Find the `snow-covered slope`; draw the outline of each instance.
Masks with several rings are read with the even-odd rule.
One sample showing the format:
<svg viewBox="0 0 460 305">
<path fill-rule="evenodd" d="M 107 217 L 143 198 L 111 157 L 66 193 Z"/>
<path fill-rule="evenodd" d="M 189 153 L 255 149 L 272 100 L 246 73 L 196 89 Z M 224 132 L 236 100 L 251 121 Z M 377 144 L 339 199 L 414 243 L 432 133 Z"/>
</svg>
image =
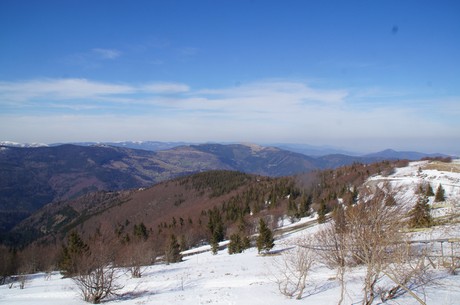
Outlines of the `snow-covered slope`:
<svg viewBox="0 0 460 305">
<path fill-rule="evenodd" d="M 20 143 L 9 141 L 0 141 L 0 146 L 18 147 L 46 147 L 49 145 L 42 143 Z"/>
<path fill-rule="evenodd" d="M 258 256 L 256 249 L 250 249 L 241 254 L 230 255 L 224 250 L 215 255 L 207 252 L 186 257 L 184 262 L 168 265 L 156 265 L 147 267 L 141 279 L 131 279 L 128 273 L 120 274 L 119 282 L 125 286 L 120 295 L 104 304 L 136 305 L 141 304 L 211 304 L 268 305 L 299 304 L 297 300 L 287 298 L 280 294 L 274 279 L 274 263 L 281 256 Z M 7 285 L 0 286 L 0 304 L 19 305 L 71 305 L 84 304 L 74 283 L 69 279 L 62 279 L 60 273 L 54 273 L 47 281 L 45 274 L 41 273 L 32 275 L 24 290 L 19 289 L 17 284 L 9 290 Z M 318 265 L 314 269 L 301 303 L 314 304 L 337 304 L 340 288 L 335 278 L 336 272 Z M 444 271 L 439 271 L 437 275 L 437 283 L 426 288 L 427 304 L 454 305 L 460 298 L 460 277 L 450 276 Z M 347 288 L 348 294 L 345 304 L 359 301 L 361 294 L 360 279 L 363 273 L 363 269 L 357 269 L 347 276 Z M 398 304 L 418 304 L 415 300 L 406 295 L 397 299 Z M 279 245 L 275 250 L 279 250 L 284 247 Z"/>
<path fill-rule="evenodd" d="M 420 186 L 427 186 L 429 183 L 435 193 L 440 184 L 445 192 L 445 201 L 441 202 L 434 202 L 434 196 L 428 197 L 432 210 L 432 216 L 436 218 L 456 218 L 460 217 L 460 159 L 455 159 L 451 163 L 447 163 L 436 161 L 424 161 L 412 162 L 406 167 L 396 169 L 395 173 L 388 176 L 376 176 L 372 177 L 368 180 L 367 185 L 372 186 L 376 185 L 383 188 L 385 182 L 389 183 L 397 195 L 395 196 L 400 203 L 405 204 L 409 210 L 417 201 L 419 196 L 417 192 Z M 433 232 L 439 230 L 439 228 L 434 228 L 428 232 Z M 452 234 L 458 234 L 460 237 L 460 232 L 452 232 Z"/>
<path fill-rule="evenodd" d="M 261 305 L 305 304 L 337 304 L 340 291 L 339 283 L 335 280 L 336 272 L 318 264 L 314 267 L 302 300 L 289 299 L 280 294 L 274 280 L 277 270 L 274 266 L 281 259 L 280 251 L 289 248 L 297 238 L 316 231 L 319 226 L 315 225 L 291 232 L 279 238 L 270 256 L 260 256 L 254 248 L 248 250 L 241 254 L 229 255 L 225 249 L 214 255 L 204 251 L 206 247 L 189 252 L 182 263 L 167 265 L 162 264 L 146 267 L 142 278 L 135 280 L 121 270 L 118 282 L 124 285 L 121 295 L 108 300 L 106 304 L 128 305 L 149 304 L 222 304 Z M 425 162 L 415 162 L 387 177 L 375 176 L 368 182 L 377 184 L 388 181 L 403 194 L 401 198 L 407 200 L 407 204 L 413 203 L 416 189 L 421 182 L 430 182 L 435 189 L 440 182 L 445 189 L 447 199 L 439 215 L 455 214 L 459 212 L 460 185 L 460 160 L 451 164 L 451 170 Z M 84 304 L 74 283 L 69 279 L 61 279 L 60 273 L 54 273 L 48 281 L 44 273 L 31 275 L 24 289 L 19 289 L 16 283 L 10 290 L 7 285 L 0 286 L 0 304 L 19 305 L 33 304 L 38 305 Z M 417 291 L 428 304 L 451 305 L 460 303 L 460 276 L 449 275 L 444 269 L 433 269 L 433 276 L 437 279 Z M 344 304 L 360 303 L 362 293 L 361 288 L 362 268 L 356 268 L 346 275 L 347 291 Z M 433 228 L 424 237 L 443 236 L 448 232 L 453 237 L 460 237 L 460 227 L 457 223 Z M 419 304 L 416 300 L 406 294 L 386 304 Z M 302 219 L 308 225 L 308 219 Z"/>
</svg>

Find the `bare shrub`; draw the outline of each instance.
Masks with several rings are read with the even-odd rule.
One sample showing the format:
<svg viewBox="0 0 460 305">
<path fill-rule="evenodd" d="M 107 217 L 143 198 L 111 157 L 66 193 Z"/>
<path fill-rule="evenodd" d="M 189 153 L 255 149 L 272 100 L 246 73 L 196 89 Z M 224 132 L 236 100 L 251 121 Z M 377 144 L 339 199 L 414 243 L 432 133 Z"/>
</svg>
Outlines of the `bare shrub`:
<svg viewBox="0 0 460 305">
<path fill-rule="evenodd" d="M 400 244 L 392 254 L 392 262 L 390 262 L 382 272 L 393 282 L 393 286 L 387 287 L 382 287 L 378 288 L 379 294 L 382 301 L 383 302 L 396 298 L 407 292 L 421 304 L 424 305 L 425 303 L 413 290 L 418 287 L 423 287 L 432 280 L 428 272 L 429 266 L 427 263 L 426 249 L 421 251 L 416 251 L 408 244 Z"/>
<path fill-rule="evenodd" d="M 315 234 L 316 248 L 317 255 L 326 266 L 331 269 L 337 269 L 337 278 L 341 288 L 340 297 L 338 303 L 340 305 L 343 301 L 345 295 L 346 289 L 345 275 L 347 266 L 351 265 L 353 260 L 348 250 L 346 226 L 342 228 L 338 224 L 337 220 L 333 219 L 330 223 L 326 224 L 322 229 Z"/>
<path fill-rule="evenodd" d="M 392 254 L 402 241 L 403 237 L 399 230 L 404 226 L 401 218 L 402 212 L 400 206 L 396 205 L 392 206 L 385 205 L 384 196 L 362 196 L 369 199 L 346 209 L 345 216 L 347 224 L 349 249 L 355 259 L 356 263 L 365 265 L 366 270 L 363 285 L 363 299 L 362 304 L 370 305 L 374 301 L 376 294 L 376 284 L 383 275 L 383 272 L 390 263 Z"/>
<path fill-rule="evenodd" d="M 96 235 L 90 242 L 89 250 L 77 260 L 76 273 L 72 278 L 79 289 L 83 300 L 94 304 L 98 304 L 103 300 L 111 296 L 117 295 L 117 292 L 124 287 L 118 283 L 118 274 L 113 262 L 115 254 L 115 250 L 114 243 L 110 240 L 104 240 L 101 235 Z"/>
<path fill-rule="evenodd" d="M 81 293 L 83 300 L 95 304 L 99 304 L 101 301 L 110 296 L 116 295 L 116 292 L 123 288 L 117 282 L 116 270 L 111 264 L 97 264 L 85 273 L 79 274 L 73 278 Z"/>
<path fill-rule="evenodd" d="M 24 289 L 26 285 L 29 281 L 30 280 L 28 274 L 22 273 L 18 276 L 19 287 L 20 289 Z"/>
<path fill-rule="evenodd" d="M 296 246 L 284 252 L 280 260 L 277 260 L 275 264 L 276 272 L 275 278 L 280 292 L 284 295 L 291 298 L 295 296 L 297 299 L 301 299 L 306 286 L 307 277 L 315 261 L 315 254 L 312 246 L 312 242 L 309 238 L 299 239 Z"/>
<path fill-rule="evenodd" d="M 156 254 L 147 241 L 142 241 L 128 245 L 125 250 L 126 250 L 125 264 L 127 265 L 132 277 L 135 278 L 140 278 L 144 270 L 144 266 L 150 265 L 154 263 L 156 258 Z"/>
</svg>

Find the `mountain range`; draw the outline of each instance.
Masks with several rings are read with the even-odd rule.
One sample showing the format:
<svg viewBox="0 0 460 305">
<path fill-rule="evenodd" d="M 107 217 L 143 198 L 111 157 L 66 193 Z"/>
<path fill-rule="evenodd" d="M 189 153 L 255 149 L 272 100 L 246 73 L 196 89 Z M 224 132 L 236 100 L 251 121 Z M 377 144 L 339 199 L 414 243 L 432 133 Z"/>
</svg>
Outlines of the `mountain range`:
<svg viewBox="0 0 460 305">
<path fill-rule="evenodd" d="M 416 160 L 426 157 L 448 156 L 445 154 L 437 153 L 429 154 L 421 152 L 409 151 L 396 151 L 392 149 L 388 149 L 373 153 L 367 154 L 354 151 L 350 151 L 331 146 L 318 146 L 306 144 L 286 143 L 272 143 L 268 144 L 259 144 L 266 147 L 276 147 L 281 149 L 303 154 L 308 156 L 317 157 L 340 154 L 341 155 L 367 157 L 373 157 L 397 159 L 403 159 Z M 46 144 L 42 143 L 21 143 L 9 141 L 0 141 L 0 146 L 17 147 L 38 147 L 59 146 L 67 144 L 71 144 L 81 146 L 86 146 L 105 145 L 119 147 L 152 151 L 166 150 L 181 146 L 205 144 L 219 144 L 226 145 L 239 143 L 203 143 L 181 142 L 144 141 L 126 141 L 104 142 L 81 142 L 59 143 Z"/>
<path fill-rule="evenodd" d="M 274 147 L 267 147 L 251 144 L 196 144 L 152 142 L 119 142 L 115 145 L 101 144 L 91 145 L 87 143 L 83 145 L 68 144 L 52 146 L 34 145 L 30 147 L 9 142 L 0 147 L 0 231 L 7 232 L 18 223 L 46 204 L 75 198 L 96 191 L 115 191 L 148 187 L 159 182 L 194 173 L 212 170 L 228 170 L 273 177 L 288 176 L 320 169 L 333 168 L 354 163 L 369 163 L 386 159 L 416 159 L 429 155 L 418 153 L 400 153 L 390 150 L 366 156 L 353 156 L 336 154 L 314 157 Z M 146 149 L 133 149 L 133 147 Z"/>
</svg>

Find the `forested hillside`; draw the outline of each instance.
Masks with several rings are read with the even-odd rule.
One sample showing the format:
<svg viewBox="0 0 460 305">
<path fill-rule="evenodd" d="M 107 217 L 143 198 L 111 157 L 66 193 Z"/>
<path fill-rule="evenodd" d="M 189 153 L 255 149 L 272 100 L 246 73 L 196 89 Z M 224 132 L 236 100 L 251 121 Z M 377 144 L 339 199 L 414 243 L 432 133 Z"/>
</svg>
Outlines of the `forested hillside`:
<svg viewBox="0 0 460 305">
<path fill-rule="evenodd" d="M 90 193 L 73 200 L 51 203 L 35 213 L 15 227 L 3 241 L 9 246 L 30 244 L 24 250 L 16 254 L 18 258 L 42 251 L 48 252 L 45 263 L 38 260 L 34 270 L 43 270 L 47 264 L 56 264 L 62 244 L 70 232 L 77 232 L 88 241 L 98 236 L 117 249 L 129 249 L 141 239 L 144 245 L 152 251 L 162 253 L 165 246 L 172 235 L 176 237 L 182 250 L 204 243 L 216 243 L 232 236 L 244 240 L 256 232 L 260 219 L 265 219 L 269 227 L 273 229 L 287 221 L 292 221 L 315 213 L 319 213 L 319 222 L 323 221 L 326 214 L 334 209 L 340 198 L 350 204 L 356 200 L 357 190 L 369 176 L 380 173 L 389 173 L 396 167 L 406 163 L 385 161 L 369 165 L 355 164 L 334 170 L 319 171 L 288 177 L 273 178 L 228 171 L 209 171 L 167 181 L 151 187 L 127 191 Z"/>
<path fill-rule="evenodd" d="M 319 158 L 314 158 L 272 147 L 263 147 L 255 145 L 239 145 L 203 144 L 201 145 L 182 146 L 156 152 L 103 145 L 89 146 L 63 145 L 52 147 L 11 147 L 1 146 L 0 151 L 0 227 L 2 232 L 7 232 L 20 221 L 46 204 L 76 198 L 84 194 L 97 191 L 117 191 L 145 187 L 177 177 L 210 170 L 230 170 L 273 177 L 288 176 L 318 169 L 333 168 L 359 161 L 367 163 L 373 160 L 339 155 Z"/>
</svg>

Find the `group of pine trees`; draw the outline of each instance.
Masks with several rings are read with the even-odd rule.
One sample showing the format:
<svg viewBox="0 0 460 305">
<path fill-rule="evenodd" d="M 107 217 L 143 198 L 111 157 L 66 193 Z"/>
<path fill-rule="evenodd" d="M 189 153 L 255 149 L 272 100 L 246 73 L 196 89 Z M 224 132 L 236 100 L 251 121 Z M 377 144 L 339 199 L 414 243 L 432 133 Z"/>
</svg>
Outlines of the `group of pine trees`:
<svg viewBox="0 0 460 305">
<path fill-rule="evenodd" d="M 412 228 L 423 228 L 432 226 L 434 221 L 431 215 L 431 207 L 429 203 L 429 197 L 434 197 L 434 202 L 443 202 L 445 199 L 445 191 L 441 184 L 439 184 L 435 194 L 432 187 L 429 183 L 426 185 L 420 185 L 418 191 L 418 199 L 415 205 L 408 215 L 410 215 L 409 226 Z"/>
</svg>

